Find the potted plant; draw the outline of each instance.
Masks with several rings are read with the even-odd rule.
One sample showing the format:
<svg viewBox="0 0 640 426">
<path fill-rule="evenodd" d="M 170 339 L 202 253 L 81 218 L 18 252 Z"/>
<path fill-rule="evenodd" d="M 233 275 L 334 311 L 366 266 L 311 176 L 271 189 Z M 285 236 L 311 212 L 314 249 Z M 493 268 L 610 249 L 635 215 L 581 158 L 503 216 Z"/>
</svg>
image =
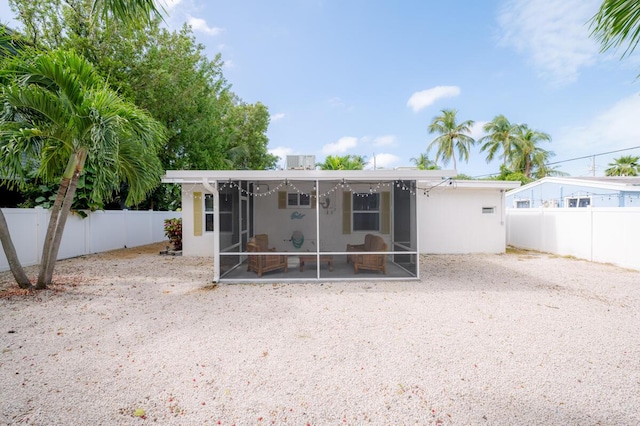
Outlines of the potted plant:
<svg viewBox="0 0 640 426">
<path fill-rule="evenodd" d="M 172 250 L 177 251 L 182 250 L 182 223 L 181 218 L 174 218 L 170 219 L 164 219 L 164 231 L 169 240 Z"/>
</svg>

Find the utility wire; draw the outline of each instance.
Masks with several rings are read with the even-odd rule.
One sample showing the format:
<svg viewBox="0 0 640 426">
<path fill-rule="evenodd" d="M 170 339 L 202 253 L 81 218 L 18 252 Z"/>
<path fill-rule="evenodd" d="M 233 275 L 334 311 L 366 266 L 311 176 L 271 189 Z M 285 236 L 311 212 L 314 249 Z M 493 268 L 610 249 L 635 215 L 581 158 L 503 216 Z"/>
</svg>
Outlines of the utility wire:
<svg viewBox="0 0 640 426">
<path fill-rule="evenodd" d="M 640 148 L 640 146 L 635 146 L 633 147 L 616 150 L 595 154 L 588 155 L 569 159 L 552 162 L 546 163 L 545 166 L 549 166 L 568 162 L 600 156 L 605 155 L 621 152 L 632 150 Z M 489 177 L 498 175 L 501 173 L 491 173 L 489 174 L 480 175 L 473 177 L 476 178 Z M 514 170 L 517 172 L 521 172 L 524 170 Z"/>
</svg>

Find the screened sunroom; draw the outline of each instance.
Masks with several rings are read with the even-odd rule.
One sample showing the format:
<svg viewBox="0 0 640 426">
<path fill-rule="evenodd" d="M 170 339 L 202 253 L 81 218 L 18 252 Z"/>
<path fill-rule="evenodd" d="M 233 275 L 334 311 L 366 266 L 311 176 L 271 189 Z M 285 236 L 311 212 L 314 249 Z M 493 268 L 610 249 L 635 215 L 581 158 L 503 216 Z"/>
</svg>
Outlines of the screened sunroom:
<svg viewBox="0 0 640 426">
<path fill-rule="evenodd" d="M 455 172 L 451 171 L 388 170 L 360 171 L 287 170 L 283 171 L 168 171 L 162 182 L 182 184 L 183 228 L 183 255 L 212 256 L 214 264 L 213 282 L 228 282 L 340 280 L 402 280 L 419 278 L 418 206 L 415 194 L 440 184 Z"/>
</svg>

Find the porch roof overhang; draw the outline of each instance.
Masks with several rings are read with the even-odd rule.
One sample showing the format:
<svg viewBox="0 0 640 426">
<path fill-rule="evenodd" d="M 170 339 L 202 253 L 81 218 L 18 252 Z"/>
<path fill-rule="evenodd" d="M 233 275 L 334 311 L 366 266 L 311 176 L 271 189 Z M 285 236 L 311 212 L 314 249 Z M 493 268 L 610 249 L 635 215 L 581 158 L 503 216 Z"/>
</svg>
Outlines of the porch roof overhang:
<svg viewBox="0 0 640 426">
<path fill-rule="evenodd" d="M 343 179 L 349 181 L 384 181 L 405 180 L 428 181 L 440 181 L 452 178 L 458 173 L 454 170 L 442 170 L 386 169 L 384 170 L 168 170 L 162 179 L 162 183 L 200 183 L 204 181 L 238 180 L 259 181 L 289 180 L 306 181 L 334 181 Z"/>
</svg>

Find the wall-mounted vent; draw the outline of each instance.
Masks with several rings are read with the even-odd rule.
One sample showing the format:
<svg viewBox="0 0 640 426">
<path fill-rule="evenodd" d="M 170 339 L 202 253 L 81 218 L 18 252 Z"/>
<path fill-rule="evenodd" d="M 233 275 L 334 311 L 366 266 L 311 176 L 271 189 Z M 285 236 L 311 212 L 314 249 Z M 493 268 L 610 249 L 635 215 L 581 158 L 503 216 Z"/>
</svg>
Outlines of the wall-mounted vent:
<svg viewBox="0 0 640 426">
<path fill-rule="evenodd" d="M 286 155 L 286 166 L 287 170 L 315 170 L 315 155 Z"/>
<path fill-rule="evenodd" d="M 495 207 L 483 207 L 482 209 L 482 213 L 485 214 L 491 214 L 495 213 Z"/>
</svg>

